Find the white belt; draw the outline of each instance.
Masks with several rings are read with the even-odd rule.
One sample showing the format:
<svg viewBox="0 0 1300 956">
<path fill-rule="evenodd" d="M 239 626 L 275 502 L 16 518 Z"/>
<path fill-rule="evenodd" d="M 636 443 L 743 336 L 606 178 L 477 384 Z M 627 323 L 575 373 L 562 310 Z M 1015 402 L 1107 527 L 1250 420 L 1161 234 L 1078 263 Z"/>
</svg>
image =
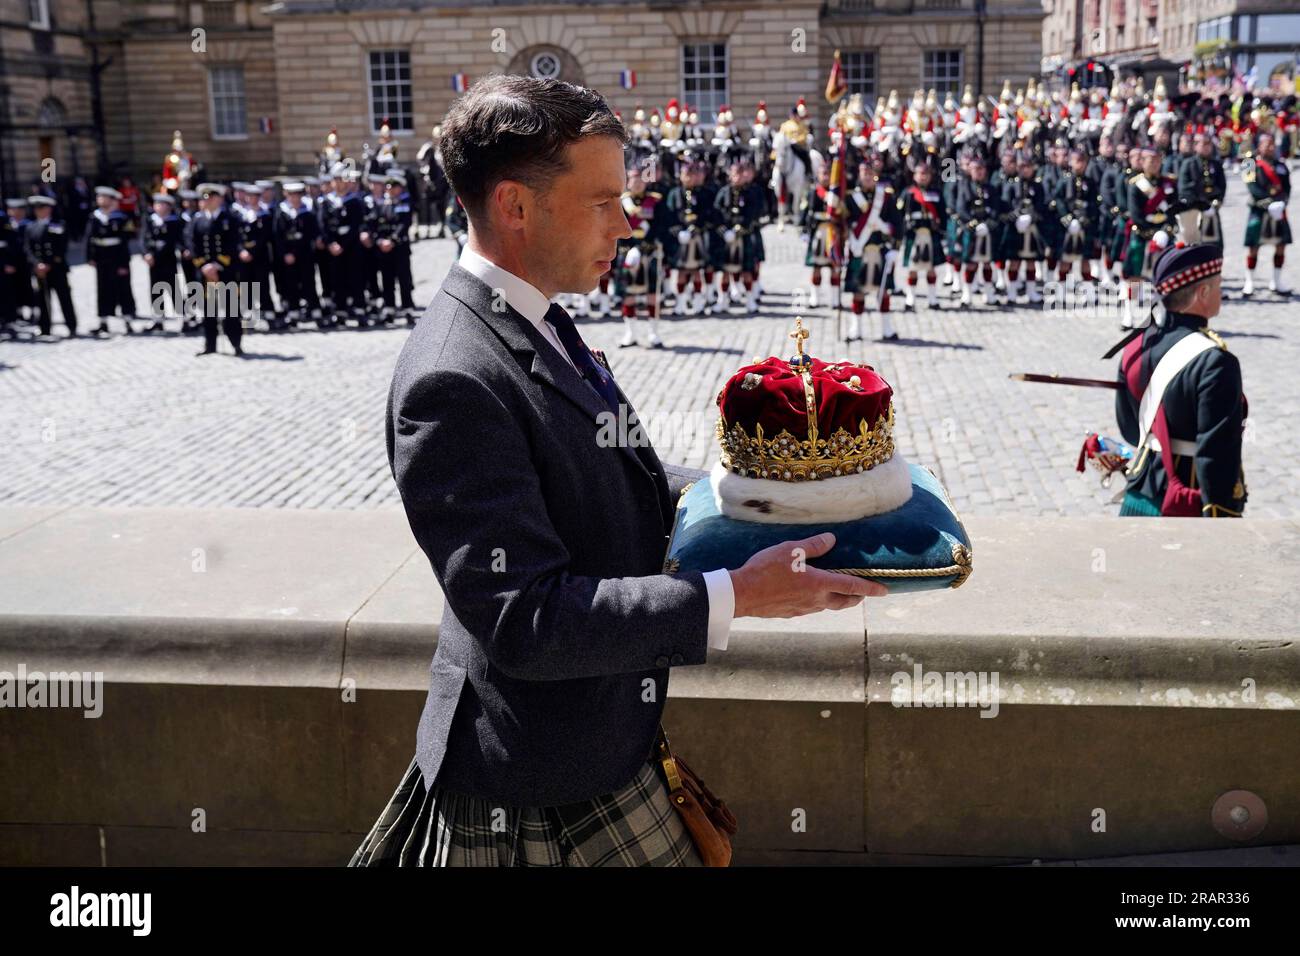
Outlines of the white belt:
<svg viewBox="0 0 1300 956">
<path fill-rule="evenodd" d="M 1171 438 L 1171 452 L 1182 456 L 1195 457 L 1197 451 L 1197 447 L 1195 443 L 1190 441 L 1179 439 Z M 1162 451 L 1162 446 L 1158 439 L 1155 435 L 1150 435 L 1148 443 L 1151 449 L 1158 453 Z"/>
<path fill-rule="evenodd" d="M 109 238 L 97 238 L 93 240 L 93 244 L 101 246 L 114 246 L 121 243 L 122 239 L 119 237 L 111 237 Z"/>
</svg>

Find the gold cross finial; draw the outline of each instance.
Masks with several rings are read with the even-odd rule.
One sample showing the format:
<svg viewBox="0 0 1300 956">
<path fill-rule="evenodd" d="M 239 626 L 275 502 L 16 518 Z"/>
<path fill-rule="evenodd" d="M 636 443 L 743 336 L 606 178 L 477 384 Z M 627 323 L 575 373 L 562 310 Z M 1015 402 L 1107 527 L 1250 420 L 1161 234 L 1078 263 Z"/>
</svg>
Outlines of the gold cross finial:
<svg viewBox="0 0 1300 956">
<path fill-rule="evenodd" d="M 809 337 L 810 332 L 802 326 L 802 318 L 796 318 L 795 325 L 795 330 L 788 335 L 795 340 L 797 356 L 802 358 L 803 354 L 803 342 Z"/>
</svg>

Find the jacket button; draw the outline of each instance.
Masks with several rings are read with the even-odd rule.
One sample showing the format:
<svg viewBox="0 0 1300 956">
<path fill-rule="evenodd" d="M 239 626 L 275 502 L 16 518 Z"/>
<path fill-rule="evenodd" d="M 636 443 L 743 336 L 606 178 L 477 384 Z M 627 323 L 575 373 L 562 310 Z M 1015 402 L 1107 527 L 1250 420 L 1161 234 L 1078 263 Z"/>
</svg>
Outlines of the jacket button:
<svg viewBox="0 0 1300 956">
<path fill-rule="evenodd" d="M 683 655 L 677 653 L 672 655 L 670 663 L 673 665 L 681 665 L 684 660 Z"/>
<path fill-rule="evenodd" d="M 656 666 L 661 668 L 669 666 L 669 658 L 664 655 L 660 655 L 655 661 Z"/>
</svg>

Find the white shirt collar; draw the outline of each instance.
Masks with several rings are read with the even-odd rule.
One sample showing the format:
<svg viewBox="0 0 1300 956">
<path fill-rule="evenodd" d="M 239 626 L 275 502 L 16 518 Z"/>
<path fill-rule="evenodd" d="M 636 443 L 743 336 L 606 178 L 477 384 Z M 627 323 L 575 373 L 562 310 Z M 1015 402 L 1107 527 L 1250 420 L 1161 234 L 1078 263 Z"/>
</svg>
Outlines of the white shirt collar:
<svg viewBox="0 0 1300 956">
<path fill-rule="evenodd" d="M 501 289 L 509 305 L 541 330 L 544 318 L 551 304 L 544 294 L 530 283 L 472 250 L 467 245 L 462 248 L 458 262 L 465 269 L 482 280 L 492 289 Z"/>
</svg>

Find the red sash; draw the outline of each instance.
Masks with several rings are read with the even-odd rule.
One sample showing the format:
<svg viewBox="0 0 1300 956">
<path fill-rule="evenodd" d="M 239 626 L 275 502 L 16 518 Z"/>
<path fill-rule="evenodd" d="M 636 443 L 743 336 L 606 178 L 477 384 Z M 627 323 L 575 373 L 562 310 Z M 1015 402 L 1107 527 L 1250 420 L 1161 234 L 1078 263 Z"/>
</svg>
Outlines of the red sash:
<svg viewBox="0 0 1300 956">
<path fill-rule="evenodd" d="M 1257 159 L 1256 164 L 1257 168 L 1264 173 L 1270 184 L 1270 193 L 1275 194 L 1281 187 L 1281 180 L 1269 162 Z"/>
<path fill-rule="evenodd" d="M 933 220 L 939 219 L 937 207 L 925 199 L 923 191 L 917 186 L 913 185 L 910 189 L 914 199 L 920 204 L 928 217 Z"/>
</svg>

